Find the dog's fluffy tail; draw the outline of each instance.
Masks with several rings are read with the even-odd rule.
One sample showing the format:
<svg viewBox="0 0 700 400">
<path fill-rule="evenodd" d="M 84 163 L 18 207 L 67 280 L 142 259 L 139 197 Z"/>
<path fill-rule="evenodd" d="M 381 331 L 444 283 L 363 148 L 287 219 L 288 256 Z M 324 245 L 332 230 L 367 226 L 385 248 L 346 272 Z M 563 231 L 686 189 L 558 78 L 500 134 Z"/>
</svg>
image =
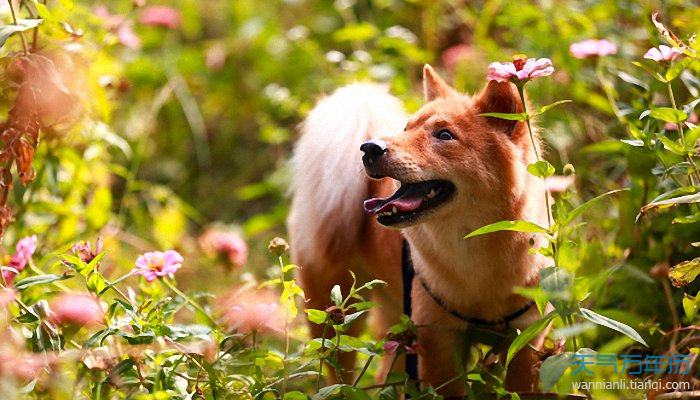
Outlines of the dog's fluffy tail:
<svg viewBox="0 0 700 400">
<path fill-rule="evenodd" d="M 388 89 L 381 85 L 357 83 L 341 88 L 319 102 L 301 126 L 302 135 L 296 145 L 292 163 L 292 188 L 293 198 L 288 221 L 290 239 L 294 253 L 314 258 L 318 257 L 349 256 L 346 252 L 356 249 L 365 220 L 362 203 L 367 197 L 369 181 L 363 169 L 359 147 L 365 140 L 401 132 L 408 118 L 400 101 L 388 93 Z"/>
</svg>

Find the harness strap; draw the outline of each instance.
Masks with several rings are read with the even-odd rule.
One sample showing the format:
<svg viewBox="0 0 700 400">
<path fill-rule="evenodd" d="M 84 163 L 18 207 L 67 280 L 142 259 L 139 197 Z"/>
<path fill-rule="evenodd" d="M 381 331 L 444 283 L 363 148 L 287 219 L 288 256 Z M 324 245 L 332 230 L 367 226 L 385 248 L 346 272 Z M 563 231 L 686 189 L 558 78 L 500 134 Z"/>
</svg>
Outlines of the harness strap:
<svg viewBox="0 0 700 400">
<path fill-rule="evenodd" d="M 504 317 L 497 320 L 486 320 L 467 316 L 449 306 L 439 297 L 435 294 L 421 277 L 416 274 L 411 257 L 410 248 L 408 242 L 404 238 L 402 249 L 402 263 L 403 279 L 404 297 L 403 301 L 405 314 L 411 316 L 412 307 L 411 304 L 411 295 L 412 281 L 416 276 L 425 290 L 437 304 L 450 314 L 459 319 L 469 324 L 483 327 L 492 328 L 504 325 L 508 330 L 510 327 L 510 322 L 526 313 L 535 303 L 531 301 L 516 311 Z"/>
<path fill-rule="evenodd" d="M 402 271 L 403 293 L 403 313 L 411 318 L 412 312 L 412 298 L 411 294 L 413 281 L 415 276 L 415 271 L 413 265 L 408 242 L 404 238 L 402 245 Z M 406 372 L 410 380 L 418 381 L 417 354 L 406 354 Z"/>
</svg>

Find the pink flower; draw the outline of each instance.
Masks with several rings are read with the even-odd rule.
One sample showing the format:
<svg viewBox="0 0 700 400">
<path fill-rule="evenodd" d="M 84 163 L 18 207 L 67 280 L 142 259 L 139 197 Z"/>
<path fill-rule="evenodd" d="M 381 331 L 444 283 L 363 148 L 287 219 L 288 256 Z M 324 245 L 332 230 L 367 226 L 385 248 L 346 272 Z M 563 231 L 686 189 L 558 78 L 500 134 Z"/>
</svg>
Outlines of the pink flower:
<svg viewBox="0 0 700 400">
<path fill-rule="evenodd" d="M 199 243 L 203 251 L 210 256 L 224 256 L 230 264 L 236 267 L 241 267 L 246 263 L 248 255 L 248 247 L 245 241 L 234 231 L 229 229 L 213 228 L 209 228 L 205 232 L 199 239 Z"/>
<path fill-rule="evenodd" d="M 260 292 L 238 292 L 233 294 L 227 303 L 224 312 L 223 320 L 230 329 L 242 333 L 249 333 L 282 332 L 284 324 L 284 314 L 280 306 L 274 299 L 272 293 Z"/>
<path fill-rule="evenodd" d="M 506 82 L 511 81 L 515 83 L 520 82 L 525 82 L 533 78 L 541 77 L 551 75 L 554 71 L 551 60 L 547 58 L 536 59 L 532 58 L 519 57 L 515 58 L 513 62 L 503 63 L 494 62 L 489 65 L 487 79 L 499 82 Z"/>
<path fill-rule="evenodd" d="M 136 274 L 144 276 L 145 279 L 150 282 L 160 277 L 174 274 L 182 266 L 183 258 L 177 251 L 169 250 L 165 252 L 155 251 L 145 253 L 137 258 L 133 272 Z"/>
<path fill-rule="evenodd" d="M 444 50 L 441 55 L 443 63 L 445 67 L 451 69 L 457 66 L 460 62 L 469 60 L 479 56 L 478 52 L 470 45 L 464 44 L 460 44 L 458 45 L 452 46 Z"/>
<path fill-rule="evenodd" d="M 50 305 L 52 312 L 52 321 L 60 325 L 92 326 L 100 324 L 104 321 L 104 314 L 98 300 L 90 294 L 81 294 L 65 293 L 51 300 Z"/>
<path fill-rule="evenodd" d="M 683 54 L 680 50 L 675 48 L 664 45 L 661 45 L 657 48 L 651 48 L 644 54 L 644 58 L 652 60 L 658 62 L 669 62 L 674 60 Z"/>
<path fill-rule="evenodd" d="M 3 270 L 2 273 L 5 282 L 11 284 L 19 271 L 20 272 L 24 269 L 36 250 L 37 240 L 36 234 L 31 236 L 20 239 L 16 245 L 16 251 L 11 258 L 8 267 L 14 268 L 17 272 L 7 270 Z"/>
<path fill-rule="evenodd" d="M 0 376 L 10 376 L 22 381 L 27 381 L 36 379 L 44 368 L 49 366 L 55 361 L 56 357 L 52 353 L 39 354 L 19 352 L 9 348 L 0 349 Z"/>
<path fill-rule="evenodd" d="M 677 131 L 678 129 L 678 124 L 669 122 L 664 123 L 664 129 L 667 131 Z M 698 115 L 694 112 L 690 114 L 685 122 L 688 122 L 693 124 L 697 124 L 699 120 Z"/>
<path fill-rule="evenodd" d="M 404 350 L 408 354 L 416 354 L 419 349 L 419 344 L 415 343 L 411 345 L 404 345 L 400 342 L 395 340 L 391 340 L 384 343 L 383 348 L 386 353 L 390 355 L 396 353 L 396 351 L 400 349 Z"/>
<path fill-rule="evenodd" d="M 182 25 L 182 18 L 179 11 L 171 7 L 154 5 L 155 6 L 149 6 L 143 9 L 140 18 L 140 22 L 145 25 L 160 26 L 170 29 L 175 29 Z"/>
<path fill-rule="evenodd" d="M 571 44 L 569 48 L 570 53 L 575 57 L 581 59 L 593 56 L 605 56 L 615 54 L 617 53 L 617 46 L 611 41 L 604 39 L 601 40 L 589 39 Z"/>
<path fill-rule="evenodd" d="M 139 49 L 142 45 L 141 40 L 134 31 L 133 26 L 133 21 L 127 19 L 125 15 L 121 14 L 111 14 L 105 5 L 100 5 L 94 9 L 94 14 L 105 21 L 105 25 L 108 30 L 116 34 L 121 44 L 132 49 Z"/>
<path fill-rule="evenodd" d="M 95 243 L 95 247 L 94 251 L 88 241 L 82 241 L 75 244 L 71 247 L 71 251 L 79 258 L 84 262 L 88 264 L 94 260 L 103 250 L 103 241 L 102 237 L 98 237 Z"/>
<path fill-rule="evenodd" d="M 0 291 L 0 307 L 4 308 L 5 307 L 14 300 L 16 294 L 14 290 L 6 288 L 1 290 Z"/>
<path fill-rule="evenodd" d="M 216 43 L 207 49 L 206 54 L 206 59 L 205 63 L 207 67 L 211 70 L 217 71 L 222 69 L 224 67 L 227 55 L 227 51 L 225 45 L 221 43 Z"/>
</svg>

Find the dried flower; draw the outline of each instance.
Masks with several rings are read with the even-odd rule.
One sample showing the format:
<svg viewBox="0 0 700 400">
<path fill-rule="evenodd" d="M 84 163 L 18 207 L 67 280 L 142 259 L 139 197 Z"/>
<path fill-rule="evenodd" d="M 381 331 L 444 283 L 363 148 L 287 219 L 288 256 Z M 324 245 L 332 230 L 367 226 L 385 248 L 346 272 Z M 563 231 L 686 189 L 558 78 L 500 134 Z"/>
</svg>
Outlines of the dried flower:
<svg viewBox="0 0 700 400">
<path fill-rule="evenodd" d="M 236 267 L 241 267 L 247 262 L 248 254 L 248 246 L 238 233 L 232 230 L 213 227 L 206 230 L 204 234 L 198 240 L 203 251 L 210 256 L 224 256 L 229 263 Z"/>
<path fill-rule="evenodd" d="M 515 56 L 513 62 L 504 63 L 494 62 L 489 65 L 487 79 L 499 82 L 506 82 L 510 81 L 516 83 L 525 82 L 533 78 L 541 77 L 551 75 L 554 71 L 551 60 L 547 58 L 533 59 L 521 55 Z"/>
<path fill-rule="evenodd" d="M 268 250 L 274 255 L 279 257 L 289 250 L 289 246 L 285 239 L 278 237 L 274 237 L 270 242 L 268 246 Z"/>
<path fill-rule="evenodd" d="M 595 39 L 590 39 L 570 44 L 569 50 L 572 55 L 577 58 L 582 59 L 593 56 L 605 56 L 615 54 L 617 53 L 617 46 L 612 42 L 606 39 L 597 40 Z"/>
<path fill-rule="evenodd" d="M 183 258 L 176 250 L 169 250 L 164 252 L 158 251 L 148 252 L 142 255 L 137 258 L 133 272 L 136 274 L 144 276 L 145 279 L 150 282 L 160 277 L 174 274 L 182 266 Z"/>
<path fill-rule="evenodd" d="M 182 25 L 182 17 L 179 11 L 171 7 L 166 6 L 152 5 L 144 8 L 140 16 L 140 22 L 145 25 L 156 26 L 161 26 L 170 29 L 175 29 Z"/>
<path fill-rule="evenodd" d="M 50 301 L 51 316 L 51 320 L 57 324 L 62 325 L 91 326 L 97 325 L 104 322 L 104 313 L 97 299 L 91 295 L 85 294 L 64 293 L 55 298 Z"/>
<path fill-rule="evenodd" d="M 664 45 L 661 45 L 656 48 L 651 48 L 644 54 L 644 58 L 652 60 L 660 63 L 663 62 L 669 62 L 674 60 L 681 56 L 684 53 L 678 49 Z"/>
</svg>

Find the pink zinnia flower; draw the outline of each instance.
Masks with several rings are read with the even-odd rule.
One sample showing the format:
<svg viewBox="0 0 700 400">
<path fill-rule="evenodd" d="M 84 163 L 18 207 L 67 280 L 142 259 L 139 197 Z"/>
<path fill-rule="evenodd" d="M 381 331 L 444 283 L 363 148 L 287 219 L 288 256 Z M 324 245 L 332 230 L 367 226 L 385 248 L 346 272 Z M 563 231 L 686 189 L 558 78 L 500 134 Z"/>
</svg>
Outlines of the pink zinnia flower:
<svg viewBox="0 0 700 400">
<path fill-rule="evenodd" d="M 103 237 L 98 237 L 95 243 L 95 247 L 94 251 L 88 241 L 82 241 L 75 244 L 71 247 L 71 251 L 79 258 L 84 262 L 88 264 L 94 260 L 103 250 Z"/>
<path fill-rule="evenodd" d="M 248 247 L 246 243 L 235 231 L 229 229 L 209 228 L 199 239 L 199 243 L 204 252 L 211 256 L 224 256 L 234 267 L 241 267 L 246 263 L 248 255 Z"/>
<path fill-rule="evenodd" d="M 658 62 L 669 62 L 674 60 L 683 54 L 680 50 L 675 48 L 664 45 L 661 45 L 657 48 L 651 48 L 644 54 L 644 58 L 652 60 Z"/>
<path fill-rule="evenodd" d="M 160 277 L 174 274 L 182 266 L 183 258 L 177 251 L 171 250 L 164 252 L 158 251 L 148 252 L 142 255 L 137 258 L 133 272 L 136 274 L 144 276 L 145 279 L 150 282 Z"/>
<path fill-rule="evenodd" d="M 36 250 L 37 240 L 36 234 L 22 239 L 16 244 L 16 251 L 11 258 L 8 266 L 20 272 L 24 269 Z M 11 284 L 17 274 L 14 271 L 4 270 L 1 272 L 6 283 Z"/>
<path fill-rule="evenodd" d="M 496 62 L 489 64 L 487 79 L 499 82 L 506 82 L 511 81 L 515 83 L 527 81 L 533 78 L 541 77 L 551 75 L 554 71 L 551 60 L 547 58 L 542 58 L 538 59 L 521 57 L 516 59 L 512 62 L 502 63 Z"/>
<path fill-rule="evenodd" d="M 52 312 L 52 319 L 56 324 L 63 325 L 90 326 L 98 325 L 104 321 L 104 314 L 98 300 L 91 295 L 85 294 L 81 294 L 65 293 L 51 300 L 49 305 Z"/>
<path fill-rule="evenodd" d="M 162 26 L 171 29 L 177 29 L 182 23 L 182 18 L 180 12 L 172 7 L 155 5 L 144 8 L 140 16 L 140 22 L 145 25 L 158 26 Z"/>
<path fill-rule="evenodd" d="M 611 41 L 605 39 L 599 40 L 593 39 L 589 39 L 571 44 L 569 48 L 570 53 L 575 57 L 581 59 L 593 56 L 605 56 L 615 54 L 617 53 L 617 46 Z"/>
<path fill-rule="evenodd" d="M 275 300 L 271 293 L 263 292 L 238 292 L 233 294 L 227 303 L 224 311 L 223 320 L 230 329 L 242 333 L 249 333 L 254 332 L 258 333 L 273 332 L 279 333 L 283 331 L 284 321 L 284 314 L 282 308 Z"/>
</svg>

